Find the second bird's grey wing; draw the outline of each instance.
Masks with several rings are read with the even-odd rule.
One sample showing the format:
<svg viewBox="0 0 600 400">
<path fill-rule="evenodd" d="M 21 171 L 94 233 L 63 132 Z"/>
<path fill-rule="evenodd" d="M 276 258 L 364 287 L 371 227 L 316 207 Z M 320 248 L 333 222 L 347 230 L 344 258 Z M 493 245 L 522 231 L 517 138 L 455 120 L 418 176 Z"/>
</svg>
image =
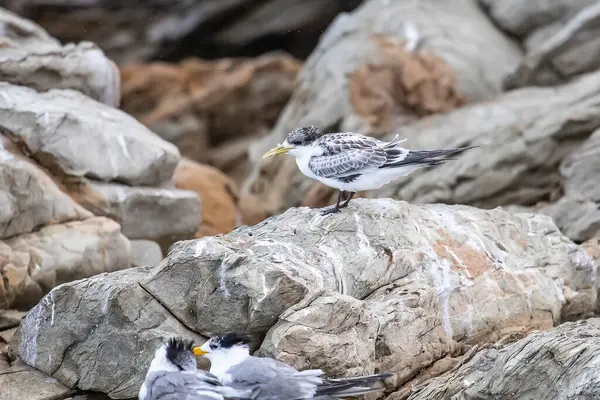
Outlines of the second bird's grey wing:
<svg viewBox="0 0 600 400">
<path fill-rule="evenodd" d="M 281 399 L 292 400 L 312 398 L 315 392 L 317 387 L 322 381 L 319 377 L 322 372 L 319 370 L 305 371 L 299 372 L 291 366 L 269 358 L 250 357 L 245 361 L 230 368 L 227 372 L 234 380 L 228 385 L 239 390 L 255 390 L 256 400 L 277 400 Z"/>
<path fill-rule="evenodd" d="M 206 376 L 201 373 L 193 373 L 175 372 L 159 371 L 147 377 L 148 387 L 147 400 L 223 400 L 224 398 L 221 394 L 216 391 L 215 381 L 211 378 Z"/>
<path fill-rule="evenodd" d="M 327 178 L 339 178 L 346 177 L 362 173 L 369 170 L 376 170 L 385 164 L 388 157 L 385 150 L 381 147 L 373 140 L 364 136 L 339 135 L 341 136 L 327 135 L 318 144 L 323 150 L 323 154 L 319 156 L 313 156 L 309 162 L 309 167 L 316 176 Z"/>
</svg>

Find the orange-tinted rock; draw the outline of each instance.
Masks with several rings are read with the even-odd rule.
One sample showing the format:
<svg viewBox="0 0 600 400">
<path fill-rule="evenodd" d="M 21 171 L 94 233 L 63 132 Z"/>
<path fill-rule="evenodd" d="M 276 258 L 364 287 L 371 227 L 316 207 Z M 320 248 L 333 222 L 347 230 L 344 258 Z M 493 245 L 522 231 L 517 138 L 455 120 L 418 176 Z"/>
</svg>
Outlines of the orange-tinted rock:
<svg viewBox="0 0 600 400">
<path fill-rule="evenodd" d="M 200 196 L 202 204 L 202 223 L 195 235 L 197 238 L 229 232 L 237 224 L 239 217 L 237 206 L 237 190 L 234 182 L 228 177 L 216 168 L 207 165 L 203 165 L 187 159 L 182 159 L 176 169 L 174 176 L 175 185 L 179 189 L 194 191 Z"/>
<path fill-rule="evenodd" d="M 290 97 L 301 65 L 296 59 L 284 54 L 273 54 L 250 59 L 225 59 L 214 61 L 204 61 L 197 59 L 187 59 L 178 64 L 155 63 L 148 65 L 130 65 L 122 68 L 122 108 L 164 138 L 177 145 L 184 156 L 200 162 L 210 162 L 212 158 L 209 150 L 230 140 L 261 135 L 269 131 Z M 234 169 L 239 165 L 239 154 L 234 152 L 234 164 L 219 158 L 218 163 Z M 232 152 L 225 151 L 220 154 L 226 156 Z"/>
<path fill-rule="evenodd" d="M 349 100 L 354 110 L 372 131 L 388 131 L 403 122 L 408 122 L 429 114 L 448 112 L 465 104 L 467 99 L 459 92 L 455 71 L 441 58 L 435 55 L 406 51 L 405 42 L 393 37 L 374 33 L 371 39 L 378 45 L 381 61 L 375 64 L 371 63 L 360 67 L 351 74 L 349 85 Z"/>
</svg>

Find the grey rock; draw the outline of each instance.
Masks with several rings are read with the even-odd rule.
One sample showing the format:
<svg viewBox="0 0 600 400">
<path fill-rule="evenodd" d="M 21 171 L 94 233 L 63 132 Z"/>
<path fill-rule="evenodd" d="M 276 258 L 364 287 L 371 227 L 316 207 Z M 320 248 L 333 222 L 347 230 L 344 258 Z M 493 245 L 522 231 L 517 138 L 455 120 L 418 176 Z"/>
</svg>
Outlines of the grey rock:
<svg viewBox="0 0 600 400">
<path fill-rule="evenodd" d="M 0 270 L 1 274 L 0 287 L 0 309 L 14 308 L 20 310 L 28 310 L 53 288 L 62 283 L 84 278 L 103 272 L 129 268 L 131 264 L 129 242 L 121 233 L 118 223 L 103 217 L 94 217 L 84 220 L 46 226 L 33 233 L 22 234 L 12 238 L 0 241 Z"/>
<path fill-rule="evenodd" d="M 487 5 L 489 14 L 497 24 L 512 34 L 523 35 L 523 40 L 526 50 L 526 54 L 519 66 L 505 78 L 504 87 L 510 89 L 531 85 L 552 85 L 562 82 L 575 75 L 596 70 L 600 65 L 600 45 L 598 24 L 600 20 L 600 4 L 593 0 L 562 0 L 527 2 L 516 0 L 479 0 Z"/>
<path fill-rule="evenodd" d="M 50 51 L 60 49 L 60 42 L 51 36 L 41 27 L 37 24 L 29 20 L 21 18 L 21 17 L 0 7 L 0 23 L 3 43 L 7 43 L 3 46 L 17 46 L 30 50 L 39 50 Z"/>
<path fill-rule="evenodd" d="M 408 400 L 442 400 L 451 398 L 456 400 L 513 399 L 531 400 L 538 399 L 556 400 L 569 399 L 594 399 L 600 397 L 600 376 L 597 372 L 600 368 L 600 319 L 593 318 L 577 322 L 569 322 L 548 331 L 536 332 L 523 339 L 508 345 L 494 345 L 474 353 L 470 359 L 463 360 L 455 369 L 414 388 Z"/>
<path fill-rule="evenodd" d="M 79 199 L 80 204 L 97 215 L 107 216 L 120 223 L 123 234 L 130 239 L 144 239 L 159 238 L 165 236 L 182 236 L 192 238 L 201 222 L 201 201 L 195 192 L 182 190 L 145 187 L 132 187 L 122 184 L 89 182 L 91 188 L 98 196 L 88 196 L 85 200 Z"/>
<path fill-rule="evenodd" d="M 57 379 L 49 377 L 45 374 L 21 362 L 17 362 L 13 365 L 0 369 L 0 386 L 2 390 L 0 397 L 3 400 L 52 400 L 65 399 L 75 392 L 59 382 Z M 4 357 L 0 353 L 0 358 Z"/>
<path fill-rule="evenodd" d="M 132 267 L 149 266 L 157 264 L 163 259 L 163 254 L 161 248 L 156 242 L 149 240 L 130 240 L 131 248 Z"/>
<path fill-rule="evenodd" d="M 71 387 L 107 393 L 113 398 L 135 397 L 158 337 L 178 331 L 196 338 L 234 330 L 247 332 L 260 341 L 266 335 L 259 351 L 282 359 L 300 367 L 310 365 L 338 374 L 391 370 L 397 374 L 391 383 L 395 389 L 432 363 L 447 356 L 462 354 L 470 344 L 494 342 L 506 334 L 550 328 L 562 321 L 590 314 L 597 306 L 596 266 L 591 257 L 561 234 L 548 216 L 537 214 L 513 214 L 500 210 L 481 210 L 465 206 L 431 205 L 411 205 L 405 202 L 359 199 L 341 214 L 324 217 L 309 208 L 292 209 L 255 226 L 236 229 L 227 235 L 175 243 L 166 258 L 153 268 L 136 268 L 60 285 L 29 312 L 14 337 L 12 347 L 23 360 Z"/>
<path fill-rule="evenodd" d="M 557 225 L 566 236 L 575 241 L 582 242 L 594 236 L 596 232 L 600 231 L 600 213 L 599 204 L 592 201 L 577 199 L 567 195 L 563 197 L 553 204 L 542 208 L 540 212 L 552 217 Z"/>
<path fill-rule="evenodd" d="M 53 88 L 78 90 L 95 99 L 110 106 L 118 106 L 120 95 L 120 78 L 119 71 L 114 63 L 106 57 L 102 51 L 94 44 L 90 42 L 83 42 L 79 44 L 69 44 L 62 46 L 54 39 L 49 37 L 43 29 L 32 22 L 24 20 L 6 10 L 0 8 L 0 72 L 0 80 L 14 84 L 28 86 L 39 91 L 45 91 Z"/>
<path fill-rule="evenodd" d="M 519 36 L 529 35 L 538 29 L 563 19 L 571 17 L 584 8 L 594 3 L 594 0 L 557 0 L 535 1 L 509 0 L 479 0 L 495 23 L 511 34 Z"/>
<path fill-rule="evenodd" d="M 30 160 L 22 155 L 13 143 L 4 137 L 0 137 L 0 239 L 8 238 L 23 233 L 28 233 L 42 226 L 52 223 L 60 223 L 88 218 L 93 215 L 72 200 L 69 196 L 62 192 L 50 176 Z"/>
<path fill-rule="evenodd" d="M 600 230 L 600 188 L 598 184 L 598 177 L 600 173 L 600 130 L 596 130 L 581 146 L 573 150 L 561 163 L 560 172 L 563 178 L 564 196 L 557 202 L 540 210 L 542 212 L 553 217 L 560 229 L 571 239 L 580 242 L 590 239 Z"/>
<path fill-rule="evenodd" d="M 26 314 L 25 312 L 13 310 L 0 310 L 0 330 L 10 329 L 18 326 L 22 317 Z"/>
<path fill-rule="evenodd" d="M 184 327 L 155 299 L 139 285 L 139 281 L 149 272 L 149 266 L 106 274 L 99 274 L 89 279 L 71 282 L 57 287 L 26 315 L 14 337 L 13 345 L 22 360 L 52 376 L 70 387 L 107 393 L 111 398 L 129 398 L 136 397 L 144 376 L 156 349 L 168 336 L 183 336 L 203 342 L 202 338 Z"/>
<path fill-rule="evenodd" d="M 596 130 L 583 144 L 566 157 L 561 164 L 560 169 L 561 175 L 565 178 L 564 189 L 566 194 L 578 198 L 588 199 L 593 202 L 600 203 L 600 189 L 597 178 L 600 173 L 600 130 Z"/>
<path fill-rule="evenodd" d="M 55 171 L 69 175 L 90 177 L 103 181 L 114 180 L 132 185 L 158 185 L 171 179 L 179 158 L 179 152 L 175 146 L 161 139 L 130 116 L 118 110 L 99 103 L 76 91 L 55 89 L 41 93 L 25 87 L 0 82 L 0 131 L 23 144 L 35 159 Z"/>
<path fill-rule="evenodd" d="M 455 161 L 430 169 L 424 169 L 373 192 L 374 196 L 390 196 L 418 202 L 443 202 L 468 204 L 488 208 L 510 204 L 529 205 L 545 200 L 553 194 L 560 185 L 562 179 L 559 169 L 560 163 L 586 140 L 600 125 L 596 103 L 600 98 L 600 73 L 591 73 L 576 79 L 571 83 L 551 88 L 526 88 L 510 92 L 489 103 L 469 106 L 444 116 L 427 118 L 398 131 L 399 136 L 409 138 L 405 147 L 414 148 L 458 147 L 469 142 L 482 147 L 464 153 Z"/>
</svg>

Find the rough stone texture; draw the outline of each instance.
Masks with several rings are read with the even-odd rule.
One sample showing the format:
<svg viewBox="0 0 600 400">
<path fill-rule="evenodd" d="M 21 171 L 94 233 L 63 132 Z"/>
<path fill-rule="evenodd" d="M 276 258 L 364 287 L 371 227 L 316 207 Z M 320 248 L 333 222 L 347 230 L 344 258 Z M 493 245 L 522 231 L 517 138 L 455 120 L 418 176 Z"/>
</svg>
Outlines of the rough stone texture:
<svg viewBox="0 0 600 400">
<path fill-rule="evenodd" d="M 323 217 L 308 208 L 293 209 L 253 227 L 237 228 L 231 234 L 175 243 L 167 257 L 154 268 L 128 270 L 63 285 L 55 289 L 27 314 L 11 346 L 27 363 L 55 377 L 68 386 L 107 393 L 115 399 L 135 396 L 159 335 L 192 330 L 204 336 L 235 330 L 244 330 L 260 340 L 267 334 L 260 350 L 301 367 L 309 364 L 334 374 L 391 370 L 397 374 L 389 383 L 396 388 L 443 357 L 461 355 L 469 344 L 492 342 L 508 334 L 548 328 L 564 320 L 590 314 L 597 305 L 596 263 L 582 250 L 562 235 L 548 216 L 528 214 L 516 215 L 498 209 L 487 211 L 464 206 L 412 205 L 402 201 L 358 199 L 340 214 Z"/>
<path fill-rule="evenodd" d="M 552 216 L 561 230 L 573 240 L 584 241 L 590 238 L 600 231 L 600 189 L 597 179 L 600 173 L 600 130 L 596 130 L 581 146 L 573 151 L 561 164 L 560 171 L 563 178 L 564 196 L 559 202 L 541 211 Z"/>
<path fill-rule="evenodd" d="M 54 89 L 43 93 L 24 87 L 0 82 L 0 133 L 22 143 L 32 157 L 52 170 L 69 175 L 89 177 L 105 181 L 115 180 L 133 185 L 157 185 L 170 180 L 179 158 L 179 152 L 175 146 L 163 140 L 125 113 L 97 102 L 77 91 Z"/>
<path fill-rule="evenodd" d="M 600 4 L 593 0 L 564 0 L 542 1 L 500 0 L 480 0 L 496 23 L 512 35 L 522 36 L 526 55 L 516 70 L 505 78 L 504 87 L 508 89 L 530 85 L 550 85 L 562 82 L 575 75 L 596 70 L 600 65 L 600 45 L 598 24 L 600 20 Z"/>
<path fill-rule="evenodd" d="M 479 145 L 480 148 L 464 152 L 454 161 L 433 168 L 423 169 L 369 194 L 373 196 L 398 198 L 412 202 L 433 202 L 469 204 L 485 208 L 511 204 L 532 205 L 555 197 L 563 179 L 559 170 L 560 162 L 581 145 L 600 125 L 598 106 L 600 102 L 600 73 L 591 73 L 575 79 L 571 83 L 551 88 L 525 88 L 508 93 L 488 102 L 469 105 L 444 115 L 427 117 L 415 123 L 395 129 L 385 139 L 390 140 L 396 133 L 407 140 L 403 146 L 413 149 L 460 147 L 466 145 Z M 251 215 L 245 222 L 253 222 L 293 205 L 306 202 L 316 185 L 314 181 L 304 177 L 291 157 L 280 156 L 267 163 L 256 163 L 261 176 L 251 177 L 242 195 L 252 212 L 245 212 L 244 217 Z"/>
<path fill-rule="evenodd" d="M 0 309 L 15 308 L 21 310 L 27 310 L 33 306 L 54 287 L 62 283 L 84 278 L 103 272 L 113 271 L 130 267 L 130 248 L 128 240 L 121 234 L 119 224 L 109 219 L 98 216 L 86 220 L 46 226 L 33 233 L 23 234 L 0 242 L 0 270 L 2 278 L 0 288 Z"/>
<path fill-rule="evenodd" d="M 111 106 L 118 106 L 120 97 L 119 86 L 120 79 L 118 68 L 96 45 L 90 42 L 61 46 L 58 41 L 51 37 L 40 27 L 34 23 L 20 18 L 12 13 L 0 8 L 0 76 L 0 81 L 31 87 L 39 91 L 45 91 L 53 88 L 78 90 L 87 95 L 101 102 Z"/>
<path fill-rule="evenodd" d="M 182 336 L 202 342 L 202 338 L 185 328 L 138 283 L 149 273 L 150 267 L 141 267 L 113 273 L 97 275 L 89 279 L 67 283 L 56 288 L 27 314 L 15 336 L 14 349 L 25 362 L 40 369 L 69 386 L 77 385 L 80 389 L 107 393 L 113 398 L 131 398 L 136 396 L 146 371 L 157 347 L 167 336 Z"/>
<path fill-rule="evenodd" d="M 149 266 L 157 264 L 163 259 L 163 255 L 162 251 L 160 247 L 156 242 L 148 240 L 130 240 L 131 248 L 132 267 L 145 266 Z"/>
<path fill-rule="evenodd" d="M 236 185 L 230 178 L 214 167 L 203 165 L 187 159 L 182 159 L 177 166 L 173 179 L 177 188 L 195 192 L 202 200 L 202 223 L 196 232 L 195 237 L 213 236 L 219 234 L 230 232 L 234 226 L 239 225 L 238 198 L 238 193 Z"/>
<path fill-rule="evenodd" d="M 492 346 L 482 349 L 453 370 L 414 389 L 408 400 L 437 400 L 454 399 L 485 400 L 489 399 L 502 400 L 516 399 L 531 400 L 594 399 L 600 397 L 600 376 L 597 372 L 600 368 L 600 319 L 594 318 L 582 321 L 566 323 L 548 331 L 536 332 L 513 344 Z M 388 399 L 400 400 L 407 397 L 396 397 L 392 395 Z"/>
<path fill-rule="evenodd" d="M 124 235 L 130 239 L 141 239 L 160 238 L 166 236 L 179 236 L 191 238 L 201 223 L 201 202 L 196 193 L 189 191 L 148 187 L 134 187 L 113 183 L 105 183 L 89 182 L 89 188 L 84 196 L 75 197 L 79 203 L 96 215 L 106 216 L 118 222 Z"/>
<path fill-rule="evenodd" d="M 0 310 L 0 330 L 4 330 L 16 327 L 20 324 L 20 319 L 26 314 L 24 312 L 12 310 Z"/>
<path fill-rule="evenodd" d="M 298 61 L 286 54 L 270 54 L 251 59 L 223 59 L 215 61 L 204 61 L 197 59 L 187 59 L 178 64 L 154 63 L 147 65 L 130 65 L 122 68 L 122 108 L 165 139 L 177 145 L 183 156 L 215 165 L 225 172 L 240 176 L 248 172 L 246 149 L 232 152 L 231 141 L 242 141 L 247 146 L 246 140 L 263 135 L 271 128 L 291 95 L 296 77 L 301 67 Z"/>
<path fill-rule="evenodd" d="M 0 396 L 1 400 L 56 400 L 68 398 L 75 391 L 62 384 L 56 379 L 52 378 L 22 362 L 17 362 L 10 366 L 3 368 L 1 366 L 4 360 L 0 360 L 0 386 L 2 389 Z M 4 357 L 0 354 L 0 359 Z"/>
<path fill-rule="evenodd" d="M 18 148 L 10 140 L 0 136 L 0 238 L 4 239 L 18 234 L 31 232 L 39 227 L 52 223 L 59 223 L 91 217 L 92 215 L 63 193 L 49 175 L 19 152 Z"/>
<path fill-rule="evenodd" d="M 153 0 L 150 8 L 146 0 L 130 0 L 126 2 L 116 2 L 111 0 L 4 0 L 6 6 L 27 17 L 35 20 L 63 41 L 91 40 L 99 44 L 111 58 L 121 63 L 161 59 L 175 60 L 191 55 L 207 58 L 216 58 L 234 55 L 257 55 L 273 49 L 283 49 L 299 57 L 306 57 L 314 47 L 323 31 L 338 13 L 356 8 L 363 0 L 304 0 L 300 2 L 292 0 Z"/>
<path fill-rule="evenodd" d="M 478 0 L 486 9 L 491 18 L 503 29 L 515 36 L 524 36 L 532 34 L 536 30 L 542 28 L 552 23 L 559 21 L 564 18 L 569 18 L 576 14 L 585 7 L 596 2 L 593 0 L 557 0 L 535 1 L 511 0 Z"/>
</svg>

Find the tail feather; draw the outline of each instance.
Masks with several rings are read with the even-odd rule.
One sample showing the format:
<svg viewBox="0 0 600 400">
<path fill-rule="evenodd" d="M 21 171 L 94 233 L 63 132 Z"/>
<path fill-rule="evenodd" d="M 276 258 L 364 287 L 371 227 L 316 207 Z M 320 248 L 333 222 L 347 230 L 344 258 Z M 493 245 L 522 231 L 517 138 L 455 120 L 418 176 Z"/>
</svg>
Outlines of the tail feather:
<svg viewBox="0 0 600 400">
<path fill-rule="evenodd" d="M 329 396 L 335 398 L 352 397 L 384 390 L 386 388 L 373 388 L 372 385 L 377 382 L 390 377 L 394 375 L 390 373 L 384 373 L 365 376 L 333 379 L 325 379 L 322 384 L 318 386 L 315 397 L 322 396 Z"/>
<path fill-rule="evenodd" d="M 390 162 L 384 164 L 379 168 L 390 168 L 413 165 L 418 165 L 435 166 L 449 160 L 455 160 L 455 158 L 450 158 L 449 156 L 457 155 L 467 150 L 479 147 L 480 146 L 471 146 L 467 147 L 455 148 L 449 149 L 408 151 L 405 156 L 401 160 L 395 161 L 398 157 L 398 150 L 394 149 L 387 150 L 386 153 L 389 153 L 389 158 Z"/>
</svg>

